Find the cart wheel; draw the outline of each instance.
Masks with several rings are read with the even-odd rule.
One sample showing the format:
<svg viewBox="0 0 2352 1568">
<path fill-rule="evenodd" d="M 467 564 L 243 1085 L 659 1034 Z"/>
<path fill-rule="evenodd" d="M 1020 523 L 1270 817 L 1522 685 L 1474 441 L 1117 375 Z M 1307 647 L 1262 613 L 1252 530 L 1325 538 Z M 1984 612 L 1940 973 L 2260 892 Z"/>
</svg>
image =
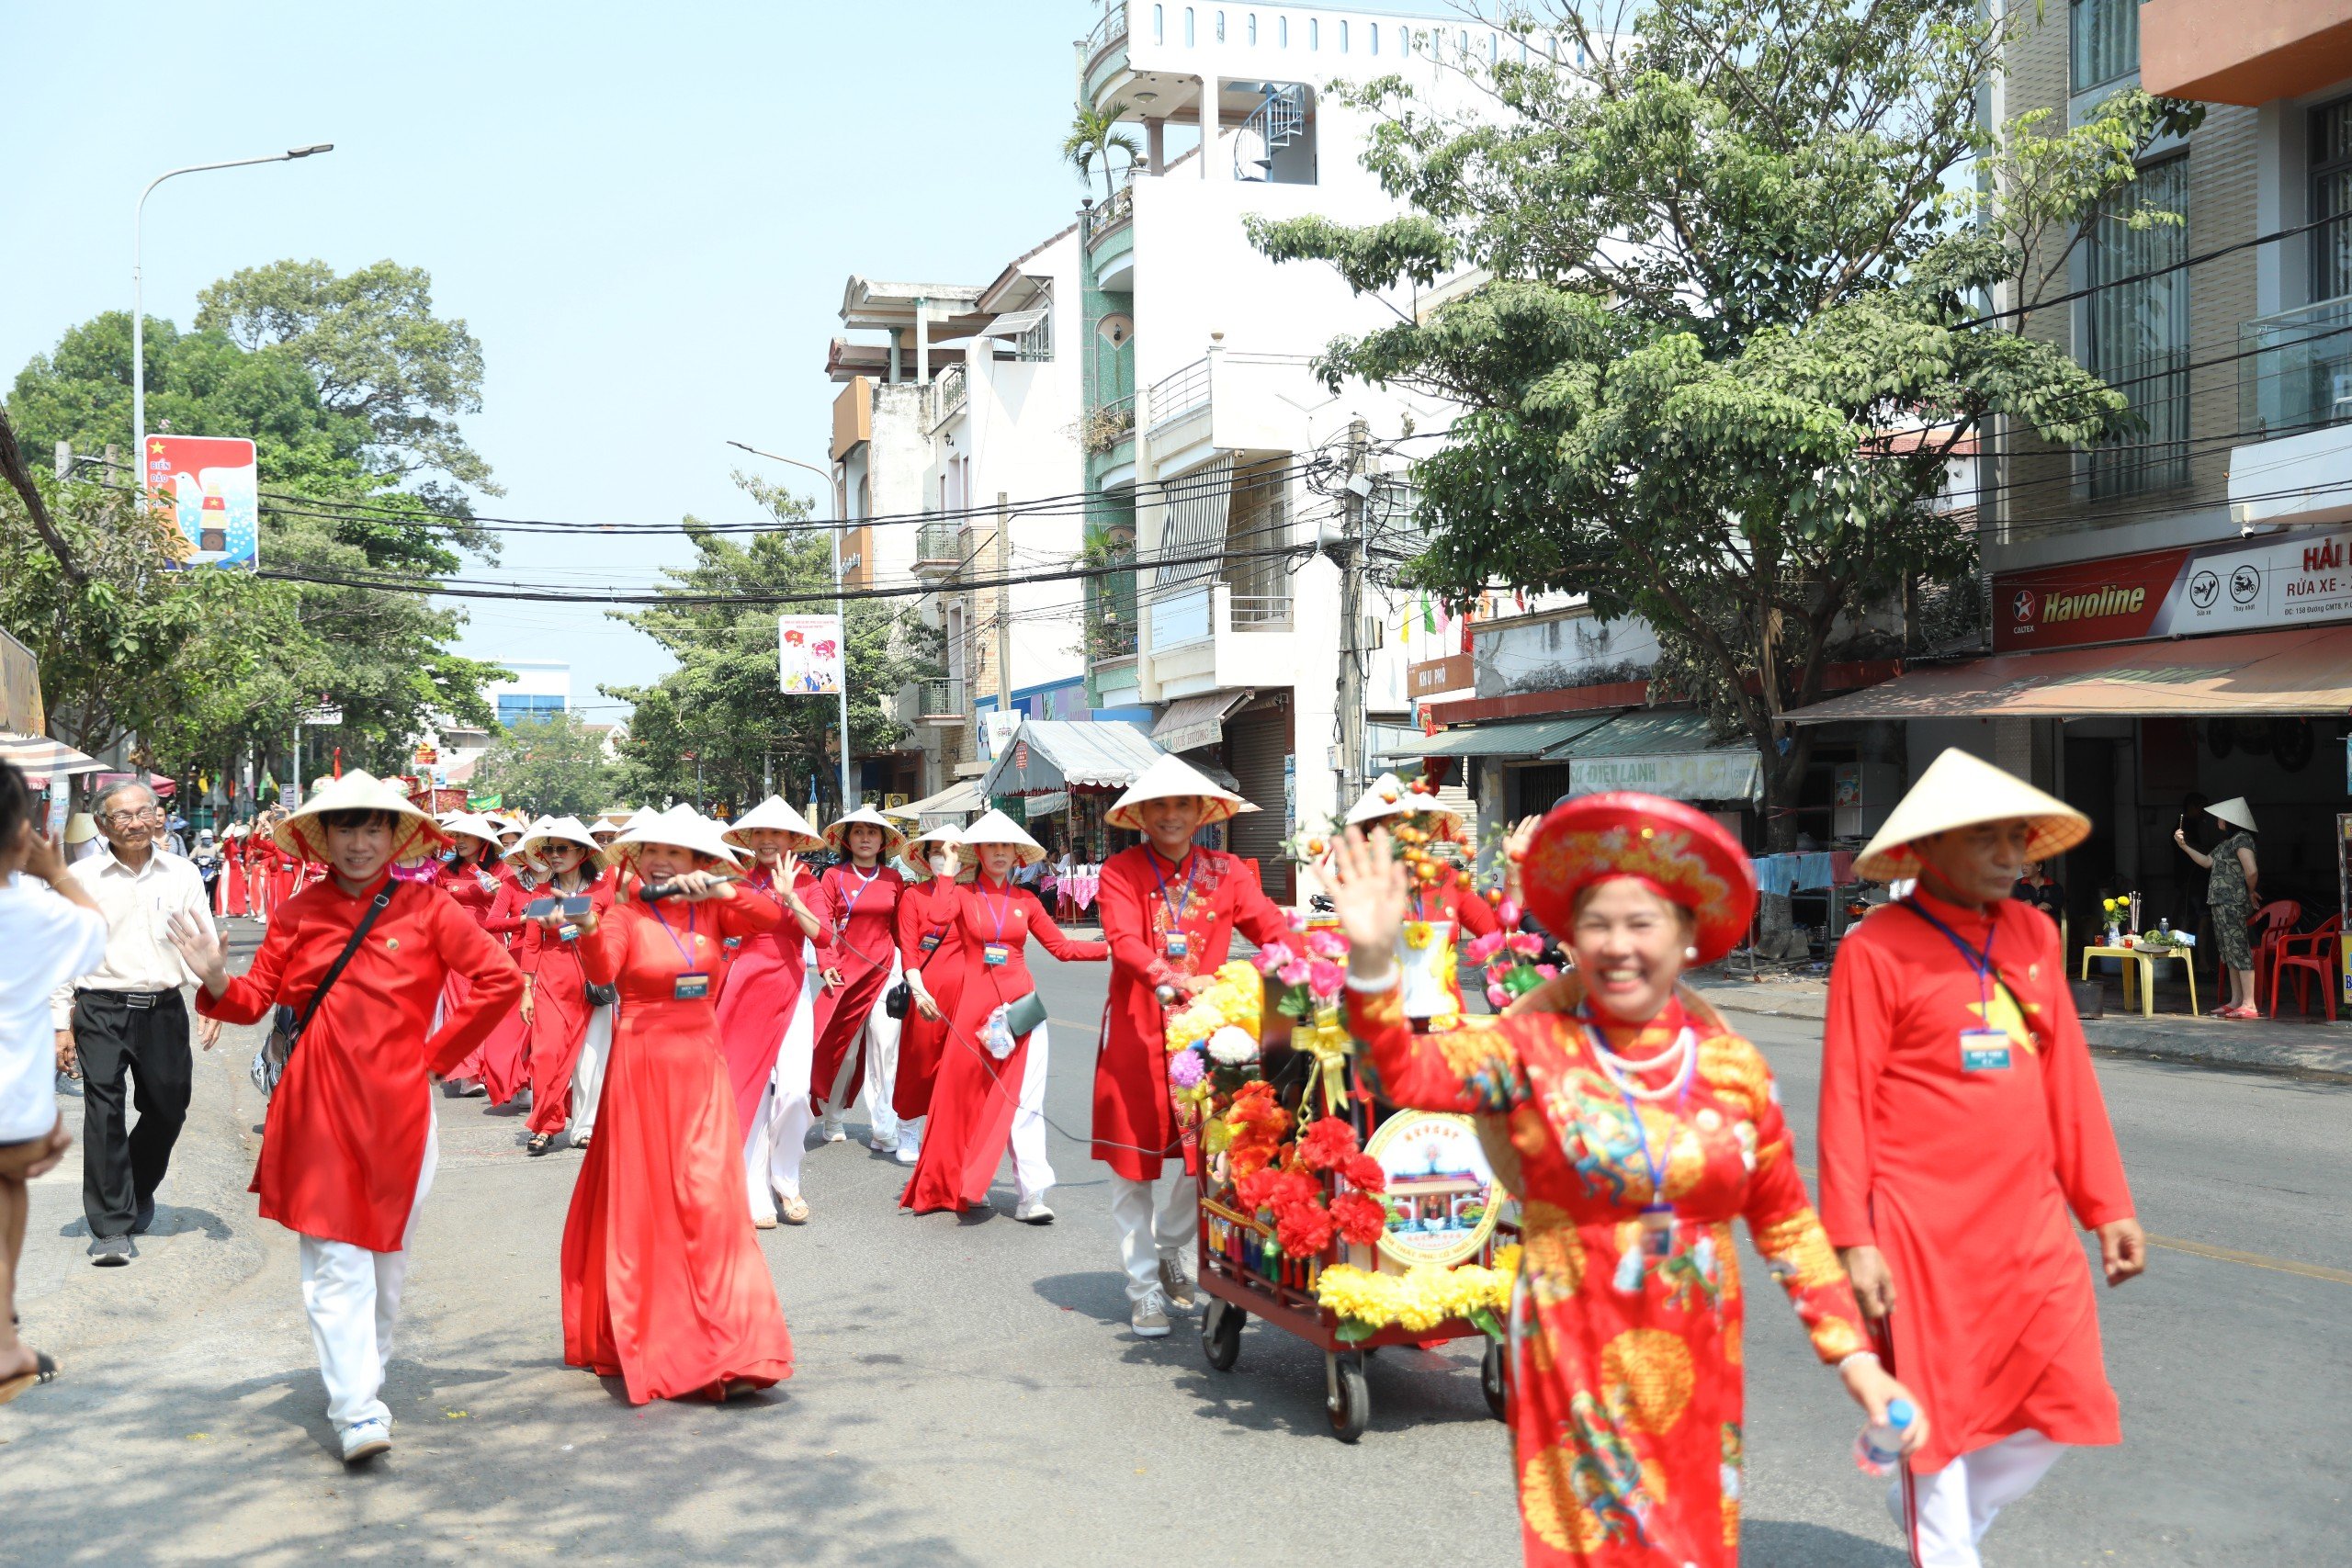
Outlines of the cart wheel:
<svg viewBox="0 0 2352 1568">
<path fill-rule="evenodd" d="M 1507 1408 L 1508 1393 L 1505 1371 L 1505 1355 L 1502 1344 L 1490 1338 L 1487 1344 L 1482 1362 L 1480 1378 L 1481 1387 L 1491 1413 L 1497 1419 L 1508 1421 Z"/>
<path fill-rule="evenodd" d="M 1370 1404 L 1368 1385 L 1361 1358 L 1354 1354 L 1327 1356 L 1327 1410 L 1334 1437 L 1345 1443 L 1355 1444 L 1368 1426 Z"/>
<path fill-rule="evenodd" d="M 1240 1347 L 1240 1334 L 1247 1315 L 1243 1309 L 1212 1296 L 1204 1314 L 1201 1335 L 1204 1355 L 1213 1369 L 1228 1372 L 1236 1365 Z"/>
</svg>

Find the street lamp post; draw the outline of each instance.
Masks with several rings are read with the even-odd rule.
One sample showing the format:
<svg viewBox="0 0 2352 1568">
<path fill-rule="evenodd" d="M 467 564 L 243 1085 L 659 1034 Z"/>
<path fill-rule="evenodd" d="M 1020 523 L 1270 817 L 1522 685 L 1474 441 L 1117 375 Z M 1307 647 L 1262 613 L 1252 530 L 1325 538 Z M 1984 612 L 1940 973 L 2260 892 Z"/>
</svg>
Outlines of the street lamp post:
<svg viewBox="0 0 2352 1568">
<path fill-rule="evenodd" d="M 843 545 L 846 525 L 844 501 L 841 478 L 805 461 L 754 448 L 743 443 L 730 440 L 726 444 L 759 457 L 806 469 L 825 479 L 834 515 L 834 527 L 831 531 L 832 573 L 836 589 L 836 613 L 842 627 L 842 664 L 839 707 L 841 811 L 844 814 L 851 809 L 848 682 L 848 637 L 843 594 Z"/>
<path fill-rule="evenodd" d="M 134 404 L 134 458 L 141 486 L 143 490 L 146 472 L 143 344 L 143 285 L 141 261 L 144 203 L 155 188 L 166 180 L 182 175 L 263 164 L 289 161 L 331 152 L 334 144 L 323 143 L 286 150 L 282 153 L 177 168 L 158 176 L 142 190 L 134 212 L 134 293 L 132 359 Z"/>
</svg>

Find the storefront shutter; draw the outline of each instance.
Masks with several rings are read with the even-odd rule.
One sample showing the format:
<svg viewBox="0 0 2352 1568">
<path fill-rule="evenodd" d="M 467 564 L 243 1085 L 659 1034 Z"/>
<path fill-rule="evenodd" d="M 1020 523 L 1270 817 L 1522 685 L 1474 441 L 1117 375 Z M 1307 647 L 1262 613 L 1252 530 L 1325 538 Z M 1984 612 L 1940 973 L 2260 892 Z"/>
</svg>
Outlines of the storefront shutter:
<svg viewBox="0 0 2352 1568">
<path fill-rule="evenodd" d="M 1235 818 L 1228 826 L 1228 846 L 1235 854 L 1258 861 L 1265 892 L 1280 903 L 1292 899 L 1292 869 L 1282 858 L 1282 844 L 1288 832 L 1284 811 L 1284 769 L 1293 749 L 1290 705 L 1285 701 L 1243 711 L 1226 721 L 1227 755 L 1242 795 L 1261 809 Z"/>
</svg>

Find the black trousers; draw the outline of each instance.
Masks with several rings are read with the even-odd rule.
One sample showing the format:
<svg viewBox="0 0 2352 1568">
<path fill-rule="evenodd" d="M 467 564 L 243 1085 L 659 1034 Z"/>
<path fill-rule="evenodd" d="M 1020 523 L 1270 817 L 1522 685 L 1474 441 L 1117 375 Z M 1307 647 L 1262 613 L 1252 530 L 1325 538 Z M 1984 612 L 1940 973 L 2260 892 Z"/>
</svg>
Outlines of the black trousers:
<svg viewBox="0 0 2352 1568">
<path fill-rule="evenodd" d="M 155 996 L 152 1006 L 132 1006 L 124 995 L 99 990 L 80 990 L 74 995 L 74 1037 L 84 1079 L 84 1205 L 94 1238 L 129 1235 L 139 1205 L 152 1198 L 163 1180 L 190 1101 L 192 1072 L 188 1013 L 178 991 Z M 133 1079 L 128 1104 L 139 1113 L 135 1123 L 126 1123 L 126 1072 Z"/>
</svg>

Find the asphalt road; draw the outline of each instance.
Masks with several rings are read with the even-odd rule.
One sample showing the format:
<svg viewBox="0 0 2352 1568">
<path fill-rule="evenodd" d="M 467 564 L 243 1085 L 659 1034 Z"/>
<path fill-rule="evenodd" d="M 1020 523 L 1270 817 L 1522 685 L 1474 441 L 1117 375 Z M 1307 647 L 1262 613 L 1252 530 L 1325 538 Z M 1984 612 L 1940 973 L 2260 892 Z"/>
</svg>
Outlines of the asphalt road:
<svg viewBox="0 0 2352 1568">
<path fill-rule="evenodd" d="M 36 1187 L 22 1306 L 28 1337 L 60 1354 L 64 1378 L 0 1412 L 0 1560 L 23 1564 L 503 1560 L 1051 1565 L 1267 1558 L 1308 1564 L 1507 1565 L 1520 1560 L 1505 1434 L 1477 1393 L 1476 1350 L 1383 1352 L 1372 1366 L 1373 1429 L 1352 1449 L 1327 1436 L 1318 1353 L 1254 1323 L 1233 1373 L 1208 1370 L 1190 1333 L 1147 1344 L 1128 1335 L 1102 1172 L 1069 1136 L 1053 1139 L 1059 1224 L 1035 1229 L 1000 1216 L 909 1218 L 895 1209 L 903 1169 L 854 1143 L 813 1151 L 806 1177 L 814 1222 L 762 1236 L 797 1344 L 797 1375 L 776 1392 L 736 1405 L 629 1404 L 561 1359 L 556 1256 L 577 1157 L 524 1158 L 520 1119 L 441 1100 L 442 1166 L 417 1246 L 404 1329 L 386 1391 L 398 1416 L 394 1454 L 355 1474 L 334 1460 L 287 1234 L 256 1219 L 244 1187 L 260 1111 L 241 1071 L 252 1043 L 237 1031 L 199 1069 L 197 1100 L 153 1235 L 128 1270 L 86 1267 L 75 1157 Z M 2070 1457 L 1987 1542 L 1999 1565 L 2341 1562 L 2347 1366 L 2352 1363 L 2352 1088 L 2127 1062 L 2098 1064 L 2151 1231 L 2254 1261 L 2160 1248 L 2150 1276 L 2105 1300 L 2109 1365 L 2126 1406 L 2127 1445 Z M 1856 1416 L 1766 1291 L 1749 1336 L 1747 1563 L 1824 1568 L 1902 1562 L 1877 1491 L 1848 1461 Z M 1103 970 L 1041 962 L 1056 1040 L 1050 1115 L 1082 1135 Z M 1756 1019 L 1810 1160 L 1815 1024 Z"/>
</svg>

